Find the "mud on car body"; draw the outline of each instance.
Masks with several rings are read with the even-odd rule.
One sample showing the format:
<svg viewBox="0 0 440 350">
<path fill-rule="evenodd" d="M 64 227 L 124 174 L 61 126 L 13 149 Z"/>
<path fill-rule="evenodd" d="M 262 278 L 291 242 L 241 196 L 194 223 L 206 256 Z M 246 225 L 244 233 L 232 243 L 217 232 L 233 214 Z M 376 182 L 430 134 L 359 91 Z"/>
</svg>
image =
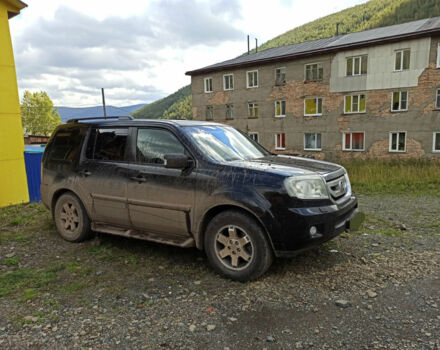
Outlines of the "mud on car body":
<svg viewBox="0 0 440 350">
<path fill-rule="evenodd" d="M 44 204 L 51 210 L 58 230 L 63 238 L 72 242 L 79 242 L 89 237 L 92 231 L 102 232 L 147 240 L 184 247 L 196 247 L 204 250 L 213 268 L 222 275 L 241 281 L 254 279 L 262 275 L 270 266 L 274 257 L 289 257 L 332 238 L 347 229 L 357 210 L 357 200 L 352 192 L 348 176 L 344 168 L 336 164 L 297 157 L 273 154 L 238 130 L 218 123 L 191 121 L 135 120 L 127 118 L 72 120 L 56 129 L 47 146 L 43 158 L 43 173 L 41 191 Z"/>
</svg>

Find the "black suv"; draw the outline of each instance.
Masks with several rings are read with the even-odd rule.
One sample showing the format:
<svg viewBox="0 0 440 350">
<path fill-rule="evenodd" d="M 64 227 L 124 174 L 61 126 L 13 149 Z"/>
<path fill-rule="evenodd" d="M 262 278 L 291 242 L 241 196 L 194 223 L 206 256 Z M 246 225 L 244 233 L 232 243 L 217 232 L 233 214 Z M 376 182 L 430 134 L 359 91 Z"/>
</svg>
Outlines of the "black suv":
<svg viewBox="0 0 440 350">
<path fill-rule="evenodd" d="M 204 249 L 210 262 L 216 271 L 233 279 L 243 281 L 257 278 L 269 268 L 274 257 L 290 257 L 298 252 L 326 241 L 346 230 L 357 209 L 357 200 L 352 192 L 348 176 L 344 168 L 332 163 L 291 156 L 273 154 L 241 132 L 229 126 L 210 122 L 158 120 L 134 120 L 129 118 L 95 119 L 89 120 L 73 120 L 56 128 L 44 152 L 41 191 L 43 202 L 51 211 L 61 237 L 72 242 L 82 241 L 95 231 L 136 238 L 184 247 Z"/>
</svg>

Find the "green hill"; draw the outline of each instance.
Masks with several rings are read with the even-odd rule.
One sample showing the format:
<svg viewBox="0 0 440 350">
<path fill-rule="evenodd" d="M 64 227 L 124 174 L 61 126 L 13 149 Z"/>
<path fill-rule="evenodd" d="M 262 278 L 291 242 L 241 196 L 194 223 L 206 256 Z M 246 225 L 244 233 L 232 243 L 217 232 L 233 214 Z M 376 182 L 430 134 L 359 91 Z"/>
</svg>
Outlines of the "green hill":
<svg viewBox="0 0 440 350">
<path fill-rule="evenodd" d="M 259 51 L 275 47 L 330 37 L 336 34 L 336 28 L 338 22 L 339 24 L 339 34 L 343 34 L 361 31 L 369 29 L 403 23 L 429 17 L 440 16 L 440 0 L 372 0 L 363 4 L 352 7 L 316 20 L 295 28 L 270 40 L 259 47 Z"/>
<path fill-rule="evenodd" d="M 429 17 L 440 16 L 440 0 L 372 0 L 363 4 L 352 7 L 316 20 L 295 28 L 268 41 L 259 47 L 259 51 L 265 50 L 270 48 L 329 37 L 335 35 L 337 23 L 339 23 L 339 34 L 355 32 L 385 26 L 407 22 Z M 186 108 L 181 108 L 184 102 L 180 101 L 191 94 L 190 86 L 188 85 L 169 96 L 155 102 L 140 109 L 132 114 L 136 118 L 161 118 L 164 114 L 168 116 L 173 111 L 180 110 L 184 110 L 190 113 L 190 109 Z M 183 118 L 189 118 L 193 116 L 189 114 L 181 116 Z M 181 103 L 178 107 L 172 105 Z M 187 99 L 184 103 L 189 103 Z"/>
<path fill-rule="evenodd" d="M 191 94 L 191 88 L 189 84 L 170 95 L 154 102 L 143 107 L 137 110 L 131 114 L 134 118 L 138 118 L 157 119 L 161 118 L 168 109 L 176 103 L 183 99 Z"/>
</svg>

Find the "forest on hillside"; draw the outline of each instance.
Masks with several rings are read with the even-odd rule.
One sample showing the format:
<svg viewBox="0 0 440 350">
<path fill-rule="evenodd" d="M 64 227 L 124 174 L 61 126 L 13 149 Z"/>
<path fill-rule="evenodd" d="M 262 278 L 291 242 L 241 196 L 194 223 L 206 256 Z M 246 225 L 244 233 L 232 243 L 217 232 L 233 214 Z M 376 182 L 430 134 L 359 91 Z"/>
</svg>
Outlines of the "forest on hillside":
<svg viewBox="0 0 440 350">
<path fill-rule="evenodd" d="M 352 7 L 316 20 L 297 27 L 266 42 L 259 47 L 259 51 L 275 47 L 334 36 L 336 32 L 337 23 L 339 28 L 339 34 L 343 34 L 412 21 L 424 18 L 440 16 L 440 0 L 372 0 L 363 4 Z M 143 107 L 132 114 L 136 118 L 174 118 L 179 114 L 180 119 L 192 119 L 190 94 L 191 90 L 189 85 L 180 89 L 176 92 L 162 99 Z"/>
</svg>

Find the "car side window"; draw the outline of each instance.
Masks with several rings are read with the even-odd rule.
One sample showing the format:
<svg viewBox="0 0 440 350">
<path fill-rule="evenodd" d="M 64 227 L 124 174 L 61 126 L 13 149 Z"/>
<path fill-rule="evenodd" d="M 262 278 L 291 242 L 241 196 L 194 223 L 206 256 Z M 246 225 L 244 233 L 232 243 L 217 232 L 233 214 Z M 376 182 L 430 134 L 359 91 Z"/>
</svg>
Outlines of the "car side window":
<svg viewBox="0 0 440 350">
<path fill-rule="evenodd" d="M 184 154 L 185 150 L 179 140 L 169 131 L 163 129 L 145 128 L 138 129 L 136 147 L 136 163 L 153 164 L 164 164 L 164 157 L 166 154 L 175 153 Z"/>
<path fill-rule="evenodd" d="M 86 150 L 86 157 L 89 159 L 115 161 L 125 161 L 125 154 L 128 131 L 128 127 L 120 128 L 93 128 L 91 131 Z"/>
<path fill-rule="evenodd" d="M 51 161 L 57 161 L 69 163 L 72 163 L 74 158 L 79 154 L 80 147 L 82 140 L 83 134 L 82 136 L 81 131 L 78 127 L 74 129 L 60 130 L 55 135 L 53 140 L 48 148 L 49 150 L 47 158 Z"/>
</svg>

